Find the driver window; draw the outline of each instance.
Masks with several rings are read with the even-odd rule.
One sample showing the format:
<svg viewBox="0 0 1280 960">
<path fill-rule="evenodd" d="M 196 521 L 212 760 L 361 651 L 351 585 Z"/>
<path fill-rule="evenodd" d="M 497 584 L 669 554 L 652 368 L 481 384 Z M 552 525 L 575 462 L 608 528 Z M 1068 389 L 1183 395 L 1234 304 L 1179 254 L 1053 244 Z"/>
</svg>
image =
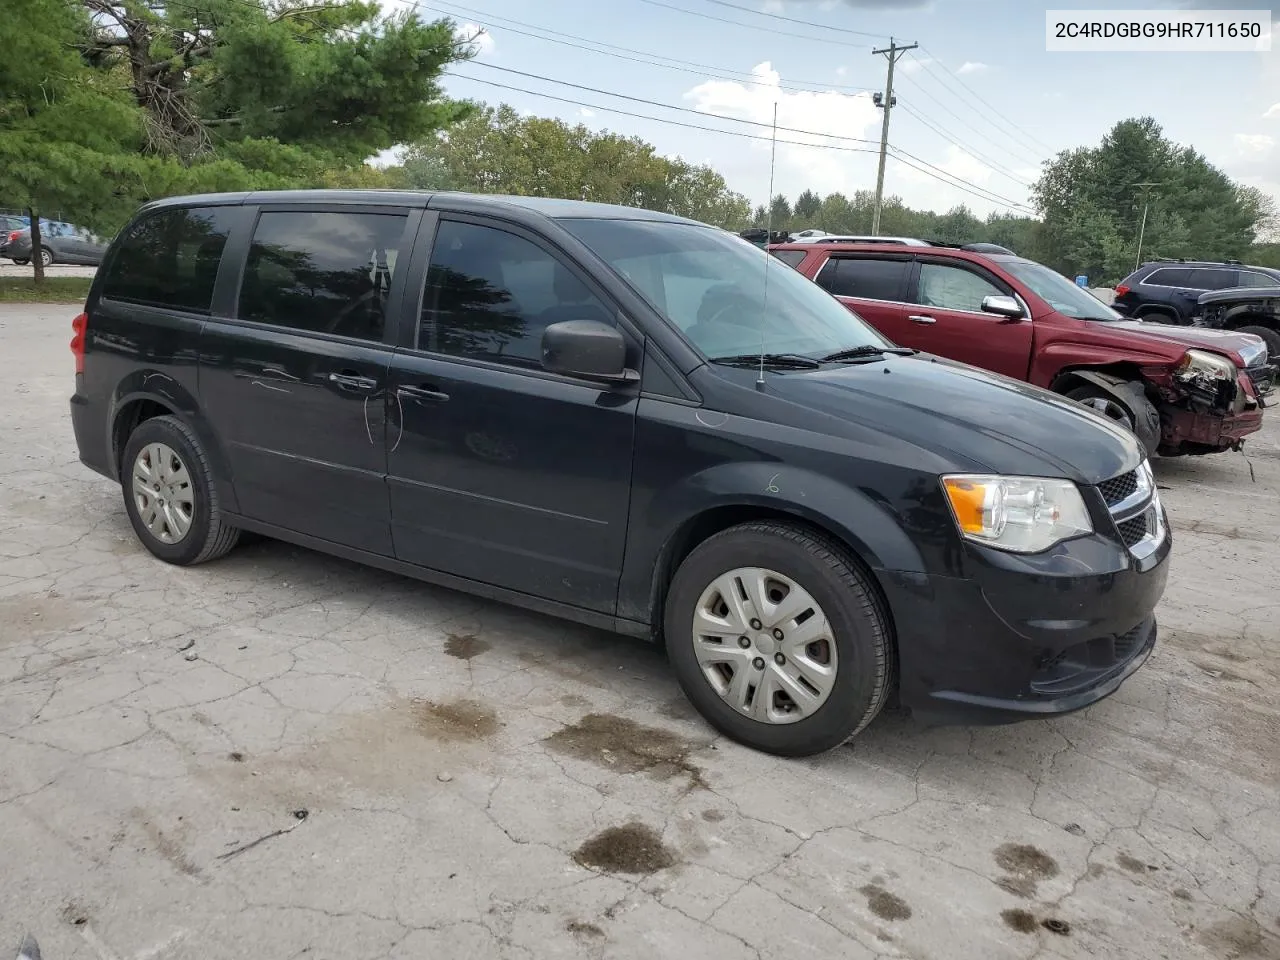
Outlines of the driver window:
<svg viewBox="0 0 1280 960">
<path fill-rule="evenodd" d="M 253 236 L 239 299 L 240 318 L 311 332 L 328 333 L 377 342 L 383 340 L 386 304 L 406 219 L 404 215 L 345 212 L 266 212 L 261 215 Z"/>
<path fill-rule="evenodd" d="M 981 313 L 983 299 L 988 296 L 1001 296 L 1006 292 L 972 271 L 942 264 L 922 263 L 920 269 L 917 303 L 942 309 Z"/>
</svg>

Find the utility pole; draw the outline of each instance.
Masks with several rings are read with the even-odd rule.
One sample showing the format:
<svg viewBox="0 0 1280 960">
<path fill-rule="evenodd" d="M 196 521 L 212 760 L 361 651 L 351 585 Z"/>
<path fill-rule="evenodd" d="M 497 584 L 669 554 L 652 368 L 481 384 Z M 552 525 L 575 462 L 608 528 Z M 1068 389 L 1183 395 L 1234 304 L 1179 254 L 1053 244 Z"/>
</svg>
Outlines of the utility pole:
<svg viewBox="0 0 1280 960">
<path fill-rule="evenodd" d="M 1142 188 L 1144 193 L 1144 200 L 1143 211 L 1137 247 L 1137 255 L 1136 259 L 1135 270 L 1141 267 L 1142 261 L 1142 251 L 1145 234 L 1145 225 L 1147 221 L 1148 210 L 1150 201 L 1150 195 L 1147 191 L 1152 187 L 1161 185 L 1155 182 L 1142 182 L 1134 185 L 1135 187 Z"/>
<path fill-rule="evenodd" d="M 884 111 L 873 216 L 872 234 L 878 236 L 881 216 L 886 159 L 891 108 L 896 104 L 896 99 L 893 95 L 893 82 L 895 63 L 906 53 L 918 47 L 918 43 L 900 47 L 891 36 L 890 48 L 873 50 L 873 55 L 886 55 L 888 64 L 886 87 L 884 94 L 876 93 L 873 97 L 873 102 Z"/>
</svg>

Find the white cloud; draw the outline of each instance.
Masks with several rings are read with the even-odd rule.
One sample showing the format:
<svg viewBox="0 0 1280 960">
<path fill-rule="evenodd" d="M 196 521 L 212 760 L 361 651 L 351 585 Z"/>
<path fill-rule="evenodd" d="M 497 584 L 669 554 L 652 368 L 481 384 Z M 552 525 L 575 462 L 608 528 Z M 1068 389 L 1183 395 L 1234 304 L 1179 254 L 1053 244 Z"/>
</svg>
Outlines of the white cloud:
<svg viewBox="0 0 1280 960">
<path fill-rule="evenodd" d="M 1264 112 L 1263 117 L 1265 119 L 1280 119 L 1280 103 L 1279 101 Z"/>
<path fill-rule="evenodd" d="M 584 118 L 592 118 L 596 116 L 595 111 L 585 107 L 581 107 L 579 110 L 579 115 Z"/>
<path fill-rule="evenodd" d="M 473 46 L 477 47 L 480 54 L 492 54 L 495 48 L 495 42 L 491 32 L 486 27 L 473 23 L 462 23 L 455 29 L 455 36 L 460 40 L 470 40 Z"/>
<path fill-rule="evenodd" d="M 966 61 L 956 71 L 958 75 L 962 76 L 983 73 L 990 69 L 989 65 L 981 62 Z"/>
<path fill-rule="evenodd" d="M 909 76 L 914 75 L 923 71 L 927 65 L 932 64 L 935 60 L 926 57 L 918 58 L 912 58 L 902 61 L 898 69 Z"/>
<path fill-rule="evenodd" d="M 752 68 L 755 84 L 715 79 L 695 86 L 683 95 L 700 112 L 713 116 L 749 120 L 760 126 L 743 125 L 735 129 L 764 138 L 753 142 L 745 141 L 767 168 L 770 145 L 768 141 L 776 103 L 778 131 L 776 190 L 795 195 L 807 187 L 822 193 L 866 189 L 866 173 L 873 154 L 852 152 L 848 148 L 879 149 L 870 136 L 879 121 L 879 112 L 868 95 L 835 92 L 792 91 L 779 88 L 780 76 L 768 61 Z M 863 138 L 869 142 L 861 143 L 842 138 Z"/>
<path fill-rule="evenodd" d="M 1263 134 L 1235 134 L 1234 139 L 1238 155 L 1256 159 L 1270 153 L 1276 142 L 1272 136 Z"/>
</svg>

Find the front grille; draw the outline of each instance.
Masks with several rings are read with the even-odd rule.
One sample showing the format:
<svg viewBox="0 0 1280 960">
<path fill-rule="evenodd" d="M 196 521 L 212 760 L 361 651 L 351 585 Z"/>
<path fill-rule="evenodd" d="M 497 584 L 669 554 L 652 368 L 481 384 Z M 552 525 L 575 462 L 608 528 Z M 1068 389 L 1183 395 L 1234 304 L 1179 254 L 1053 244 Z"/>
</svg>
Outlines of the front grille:
<svg viewBox="0 0 1280 960">
<path fill-rule="evenodd" d="M 1138 488 L 1138 481 L 1136 471 L 1130 472 L 1101 482 L 1098 486 L 1108 507 L 1122 501 L 1136 492 Z"/>
<path fill-rule="evenodd" d="M 1117 524 L 1121 538 L 1126 547 L 1132 547 L 1146 536 L 1148 529 L 1147 517 L 1145 513 Z"/>
</svg>

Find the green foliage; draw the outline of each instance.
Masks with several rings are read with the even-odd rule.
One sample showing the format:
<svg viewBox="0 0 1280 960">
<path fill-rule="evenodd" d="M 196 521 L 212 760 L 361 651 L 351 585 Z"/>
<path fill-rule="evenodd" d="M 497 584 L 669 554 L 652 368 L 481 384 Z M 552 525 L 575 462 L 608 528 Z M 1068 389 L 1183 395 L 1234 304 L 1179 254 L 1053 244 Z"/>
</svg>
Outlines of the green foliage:
<svg viewBox="0 0 1280 960">
<path fill-rule="evenodd" d="M 521 116 L 509 106 L 480 108 L 450 128 L 408 147 L 401 174 L 406 185 L 419 189 L 452 189 L 486 193 L 557 197 L 645 207 L 668 212 L 735 229 L 745 226 L 750 215 L 746 200 L 728 189 L 722 177 L 711 169 L 658 155 L 654 147 L 638 138 L 594 132 L 581 125 L 572 126 L 558 119 Z"/>
<path fill-rule="evenodd" d="M 80 222 L 97 227 L 119 218 L 132 201 L 120 184 L 138 176 L 142 123 L 139 110 L 105 75 L 87 66 L 76 51 L 91 28 L 84 11 L 61 0 L 5 0 L 4 29 L 0 31 L 0 197 L 6 205 L 39 211 L 75 211 Z"/>
<path fill-rule="evenodd" d="M 1151 117 L 1118 122 L 1098 147 L 1065 151 L 1048 164 L 1033 193 L 1043 217 L 1044 261 L 1065 274 L 1083 273 L 1100 280 L 1118 280 L 1134 268 L 1145 201 L 1150 200 L 1142 248 L 1143 259 L 1159 256 L 1210 259 L 1244 258 L 1258 233 L 1275 228 L 1275 203 L 1255 189 L 1239 187 L 1195 150 L 1169 141 Z"/>
<path fill-rule="evenodd" d="M 87 298 L 92 279 L 75 277 L 48 277 L 38 283 L 31 279 L 23 277 L 0 277 L 0 303 L 83 303 Z"/>
</svg>

